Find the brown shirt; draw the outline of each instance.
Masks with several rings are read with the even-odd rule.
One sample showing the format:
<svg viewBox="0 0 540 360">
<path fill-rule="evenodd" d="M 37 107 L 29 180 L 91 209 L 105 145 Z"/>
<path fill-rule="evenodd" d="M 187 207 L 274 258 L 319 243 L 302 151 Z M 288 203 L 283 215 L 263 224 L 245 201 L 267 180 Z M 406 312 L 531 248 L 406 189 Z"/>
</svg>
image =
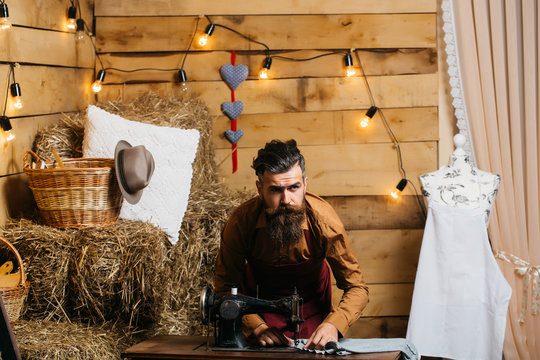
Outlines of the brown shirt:
<svg viewBox="0 0 540 360">
<path fill-rule="evenodd" d="M 307 221 L 304 221 L 303 229 L 308 229 L 308 220 L 311 227 L 313 238 L 313 248 L 314 254 L 310 254 L 305 240 L 289 248 L 276 249 L 271 242 L 265 229 L 266 221 L 262 199 L 256 197 L 247 201 L 234 210 L 224 228 L 215 268 L 215 282 L 216 292 L 221 293 L 230 291 L 230 287 L 239 287 L 243 280 L 246 260 L 249 250 L 252 257 L 263 262 L 275 264 L 297 263 L 305 260 L 312 256 L 319 258 L 324 257 L 330 266 L 338 287 L 344 291 L 341 301 L 327 317 L 324 321 L 330 322 L 344 335 L 351 324 L 359 318 L 368 301 L 368 289 L 363 279 L 362 272 L 352 251 L 351 245 L 342 222 L 331 206 L 326 201 L 315 195 L 306 192 L 306 207 Z M 244 316 L 243 321 L 246 335 L 250 333 L 264 321 L 257 314 Z"/>
</svg>

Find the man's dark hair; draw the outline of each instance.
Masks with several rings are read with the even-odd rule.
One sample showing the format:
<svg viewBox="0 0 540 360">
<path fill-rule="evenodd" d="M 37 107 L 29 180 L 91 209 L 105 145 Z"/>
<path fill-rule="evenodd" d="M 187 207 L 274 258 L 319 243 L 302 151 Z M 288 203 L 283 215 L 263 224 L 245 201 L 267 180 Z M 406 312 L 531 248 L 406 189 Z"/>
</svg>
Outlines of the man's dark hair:
<svg viewBox="0 0 540 360">
<path fill-rule="evenodd" d="M 304 158 L 297 147 L 296 141 L 292 139 L 285 142 L 278 140 L 273 140 L 270 142 L 266 143 L 265 147 L 259 150 L 257 156 L 253 161 L 252 167 L 257 175 L 260 182 L 262 183 L 264 172 L 268 171 L 273 174 L 279 174 L 287 171 L 297 164 L 301 167 L 303 179 L 305 176 L 305 162 Z"/>
</svg>

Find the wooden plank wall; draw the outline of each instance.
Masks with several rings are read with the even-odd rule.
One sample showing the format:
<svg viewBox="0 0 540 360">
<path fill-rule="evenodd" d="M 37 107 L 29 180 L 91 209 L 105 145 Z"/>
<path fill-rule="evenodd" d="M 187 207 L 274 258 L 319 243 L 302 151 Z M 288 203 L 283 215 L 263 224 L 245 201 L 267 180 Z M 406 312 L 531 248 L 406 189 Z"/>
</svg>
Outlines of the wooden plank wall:
<svg viewBox="0 0 540 360">
<path fill-rule="evenodd" d="M 69 1 L 51 0 L 20 0 L 6 2 L 9 8 L 9 19 L 13 24 L 12 28 L 0 32 L 0 72 L 2 80 L 0 94 L 0 102 L 3 110 L 8 82 L 8 74 L 11 62 L 20 64 L 15 69 L 15 78 L 20 85 L 25 108 L 18 111 L 11 106 L 11 96 L 8 96 L 6 115 L 10 118 L 16 139 L 7 143 L 2 135 L 0 138 L 0 224 L 4 223 L 7 217 L 15 217 L 34 208 L 32 195 L 28 189 L 26 177 L 22 172 L 22 157 L 25 151 L 31 148 L 37 129 L 58 122 L 63 113 L 84 109 L 93 98 L 89 91 L 89 86 L 93 80 L 95 55 L 89 37 L 76 42 L 74 31 L 70 32 L 65 28 Z M 92 26 L 93 18 L 93 0 L 82 0 L 80 4 L 83 19 Z"/>
<path fill-rule="evenodd" d="M 331 202 L 343 219 L 371 290 L 371 300 L 361 320 L 355 324 L 348 335 L 352 337 L 393 337 L 405 335 L 424 220 L 412 186 L 408 186 L 400 199 L 392 201 L 387 194 L 400 181 L 396 151 L 378 113 L 365 131 L 358 128 L 358 118 L 371 106 L 364 79 L 344 77 L 343 55 L 333 55 L 306 62 L 273 61 L 270 80 L 258 80 L 257 75 L 265 55 L 262 47 L 218 26 L 205 50 L 193 47 L 185 63 L 191 93 L 205 101 L 214 117 L 214 141 L 221 177 L 231 188 L 255 190 L 255 179 L 250 164 L 257 150 L 269 140 L 295 138 L 306 158 L 309 190 L 323 196 Z M 104 66 L 127 70 L 145 68 L 178 69 L 198 20 L 198 33 L 202 32 L 208 23 L 203 14 L 210 16 L 213 22 L 228 26 L 268 45 L 272 53 L 297 58 L 313 57 L 327 51 L 357 48 L 377 105 L 382 108 L 391 127 L 400 142 L 406 175 L 418 189 L 418 175 L 436 169 L 438 149 L 438 80 L 436 34 L 437 0 L 394 0 L 337 2 L 329 0 L 275 0 L 271 2 L 171 0 L 152 2 L 125 0 L 112 1 L 96 0 L 95 5 L 97 47 Z M 124 73 L 110 70 L 98 99 L 131 98 L 150 90 L 165 94 L 178 91 L 179 85 L 174 80 L 176 72 L 147 71 Z M 249 78 L 236 89 L 236 99 L 244 102 L 244 110 L 238 119 L 238 128 L 245 131 L 238 144 L 239 171 L 231 174 L 231 146 L 223 135 L 231 121 L 221 113 L 220 104 L 230 100 L 230 92 L 220 77 L 219 68 L 230 61 L 231 49 L 237 52 L 237 63 L 249 65 Z M 354 56 L 357 73 L 361 70 Z M 335 288 L 335 300 L 341 292 Z"/>
</svg>

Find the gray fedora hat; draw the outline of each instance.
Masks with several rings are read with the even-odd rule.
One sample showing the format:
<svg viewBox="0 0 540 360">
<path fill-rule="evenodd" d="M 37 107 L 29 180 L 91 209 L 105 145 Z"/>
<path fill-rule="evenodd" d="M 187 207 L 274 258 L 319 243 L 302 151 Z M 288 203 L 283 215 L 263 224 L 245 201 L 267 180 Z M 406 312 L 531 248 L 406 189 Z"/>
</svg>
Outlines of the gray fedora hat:
<svg viewBox="0 0 540 360">
<path fill-rule="evenodd" d="M 125 199 L 131 204 L 136 204 L 140 199 L 144 189 L 149 183 L 155 167 L 153 156 L 143 145 L 133 146 L 126 141 L 120 140 L 117 144 L 115 150 L 115 170 L 120 189 Z"/>
</svg>

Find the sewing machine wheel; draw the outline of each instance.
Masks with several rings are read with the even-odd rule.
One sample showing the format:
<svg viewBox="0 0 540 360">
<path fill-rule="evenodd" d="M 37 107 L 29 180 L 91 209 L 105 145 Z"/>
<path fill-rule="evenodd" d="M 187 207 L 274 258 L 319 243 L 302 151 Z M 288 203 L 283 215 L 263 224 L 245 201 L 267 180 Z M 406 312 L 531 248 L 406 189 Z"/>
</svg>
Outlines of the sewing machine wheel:
<svg viewBox="0 0 540 360">
<path fill-rule="evenodd" d="M 206 286 L 201 292 L 200 299 L 200 310 L 202 318 L 202 322 L 204 325 L 208 325 L 210 321 L 209 316 L 210 318 L 210 311 L 214 303 L 215 296 L 213 291 L 210 286 Z"/>
</svg>

